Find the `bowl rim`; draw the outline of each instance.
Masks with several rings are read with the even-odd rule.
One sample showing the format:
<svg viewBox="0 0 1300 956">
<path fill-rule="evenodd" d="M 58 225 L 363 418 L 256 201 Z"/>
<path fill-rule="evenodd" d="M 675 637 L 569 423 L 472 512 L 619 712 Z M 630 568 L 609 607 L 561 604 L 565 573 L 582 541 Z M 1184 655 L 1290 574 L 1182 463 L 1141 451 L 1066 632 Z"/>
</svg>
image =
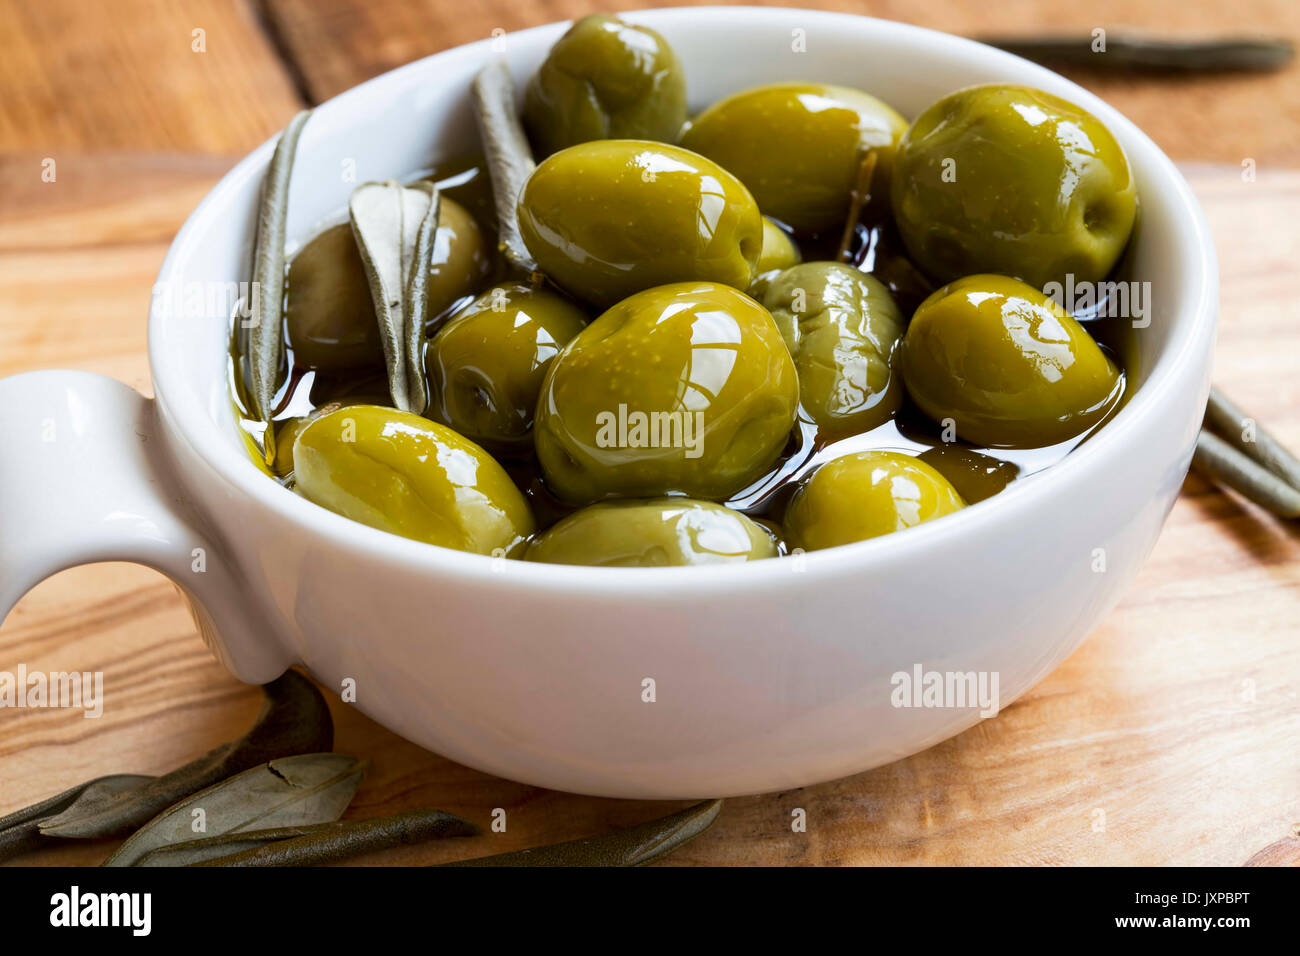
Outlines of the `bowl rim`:
<svg viewBox="0 0 1300 956">
<path fill-rule="evenodd" d="M 804 574 L 793 575 L 786 560 L 666 568 L 612 568 L 509 561 L 509 574 L 500 573 L 503 559 L 441 547 L 380 531 L 312 504 L 267 477 L 212 414 L 184 374 L 183 363 L 167 355 L 165 315 L 152 315 L 149 322 L 149 354 L 156 401 L 177 426 L 172 437 L 184 443 L 236 494 L 274 512 L 339 549 L 362 558 L 427 573 L 441 579 L 483 585 L 489 580 L 524 593 L 563 590 L 590 596 L 635 597 L 656 591 L 687 595 L 772 589 L 777 579 L 796 583 L 821 573 L 869 572 L 874 564 L 909 560 L 949 538 L 974 536 L 1052 496 L 1060 488 L 1121 450 L 1138 433 L 1149 427 L 1164 394 L 1176 387 L 1179 368 L 1212 347 L 1217 307 L 1217 263 L 1207 222 L 1188 184 L 1173 162 L 1133 123 L 1095 95 L 1050 70 L 977 41 L 918 26 L 854 14 L 783 7 L 703 6 L 627 11 L 619 17 L 652 26 L 683 19 L 762 17 L 798 26 L 850 19 L 890 39 L 932 46 L 935 57 L 959 53 L 1006 65 L 1041 79 L 1041 85 L 1098 115 L 1130 156 L 1140 152 L 1143 162 L 1160 172 L 1160 188 L 1170 191 L 1183 229 L 1178 257 L 1190 256 L 1183 264 L 1184 280 L 1196 284 L 1189 292 L 1192 315 L 1169 315 L 1176 326 L 1145 381 L 1113 419 L 1062 460 L 990 498 L 949 516 L 889 535 L 800 555 Z M 201 234 L 214 227 L 225 196 L 262 174 L 273 151 L 278 133 L 248 154 L 209 191 L 188 218 L 170 246 L 159 273 L 159 284 L 171 282 Z M 376 76 L 316 106 L 318 112 L 341 107 L 384 86 L 425 70 L 432 60 L 487 60 L 499 38 L 488 38 L 435 53 Z M 509 33 L 506 39 L 531 40 L 559 31 L 569 20 Z"/>
</svg>

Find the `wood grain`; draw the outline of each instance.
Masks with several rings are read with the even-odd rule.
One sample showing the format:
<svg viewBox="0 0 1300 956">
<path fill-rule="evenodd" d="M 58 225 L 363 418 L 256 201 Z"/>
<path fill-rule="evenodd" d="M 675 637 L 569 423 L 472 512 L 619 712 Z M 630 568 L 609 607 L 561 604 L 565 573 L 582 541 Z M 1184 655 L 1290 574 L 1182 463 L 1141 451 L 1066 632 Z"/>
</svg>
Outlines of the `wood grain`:
<svg viewBox="0 0 1300 956">
<path fill-rule="evenodd" d="M 300 105 L 291 74 L 277 56 L 249 0 L 116 0 L 112 3 L 89 3 L 82 0 L 0 0 L 0 145 L 7 151 L 27 149 L 57 158 L 63 150 L 197 150 L 241 153 L 275 133 Z M 195 50 L 199 29 L 204 50 Z"/>
<path fill-rule="evenodd" d="M 1300 819 L 1300 531 L 1191 477 L 1151 558 L 1122 603 L 1068 662 L 999 716 L 928 752 L 858 776 L 793 792 L 729 801 L 716 827 L 666 861 L 669 865 L 770 863 L 1185 863 L 1240 864 L 1268 846 L 1290 846 Z M 152 284 L 171 235 L 233 159 L 278 128 L 298 106 L 296 77 L 318 98 L 403 60 L 489 33 L 580 14 L 590 8 L 577 0 L 466 5 L 445 0 L 266 0 L 267 36 L 251 0 L 124 0 L 110 7 L 62 0 L 0 0 L 0 311 L 0 375 L 44 367 L 76 367 L 116 376 L 148 392 L 144 326 Z M 0 670 L 103 670 L 108 700 L 99 720 L 57 710 L 0 710 L 0 816 L 91 776 L 111 772 L 162 772 L 243 731 L 257 711 L 259 691 L 235 682 L 207 653 L 175 588 L 152 571 L 121 563 L 65 571 L 34 589 L 0 627 Z M 1100 78 L 1085 80 L 1141 123 L 1180 161 L 1260 159 L 1258 181 L 1245 184 L 1233 169 L 1190 169 L 1216 237 L 1223 267 L 1222 321 L 1215 380 L 1292 446 L 1300 446 L 1300 314 L 1294 290 L 1300 242 L 1300 165 L 1300 87 L 1293 72 L 1275 77 L 1214 78 L 1189 84 Z M 423 751 L 334 700 L 338 749 L 370 758 L 373 768 L 348 815 L 356 818 L 436 805 L 486 825 L 493 807 L 508 811 L 506 833 L 372 854 L 358 862 L 378 864 L 437 862 L 595 833 L 672 811 L 677 805 L 581 798 L 491 778 Z M 1297 33 L 1300 6 L 1252 0 L 1227 5 L 1151 2 L 965 4 L 954 0 L 878 0 L 837 6 L 968 32 L 1080 28 L 1121 22 L 1177 31 Z M 17 864 L 92 864 L 107 856 L 113 843 L 67 845 Z M 189 53 L 190 29 L 206 25 L 208 54 Z M 808 833 L 790 831 L 795 808 L 808 811 Z M 41 180 L 41 160 L 57 157 L 57 181 Z M 278 59 L 277 42 L 294 54 L 293 64 Z"/>
<path fill-rule="evenodd" d="M 55 163 L 53 182 L 43 178 L 45 157 L 35 152 L 16 151 L 0 154 L 0 195 L 5 200 L 0 225 L 0 251 L 52 251 L 89 247 L 143 243 L 169 243 L 178 228 L 178 210 L 193 209 L 221 175 L 234 165 L 240 154 L 194 154 L 103 152 L 64 152 Z"/>
<path fill-rule="evenodd" d="M 510 31 L 598 12 L 694 5 L 684 0 L 626 0 L 611 4 L 585 0 L 478 0 L 472 7 L 443 0 L 264 0 L 268 16 L 300 70 L 307 95 L 319 102 L 392 67 L 456 45 L 489 37 L 496 28 Z M 1101 70 L 1072 70 L 1066 74 L 1121 109 L 1167 151 L 1181 159 L 1238 163 L 1247 156 L 1263 163 L 1300 166 L 1300 62 L 1274 74 L 1171 78 L 1112 76 Z M 1300 5 L 1290 0 L 1239 0 L 1229 5 L 1209 0 L 1088 0 L 1002 0 L 996 3 L 974 3 L 969 0 L 749 0 L 749 5 L 800 6 L 881 17 L 964 35 L 1035 35 L 1063 33 L 1090 35 L 1093 29 L 1146 31 L 1164 37 L 1224 35 L 1269 35 L 1300 39 Z"/>
</svg>

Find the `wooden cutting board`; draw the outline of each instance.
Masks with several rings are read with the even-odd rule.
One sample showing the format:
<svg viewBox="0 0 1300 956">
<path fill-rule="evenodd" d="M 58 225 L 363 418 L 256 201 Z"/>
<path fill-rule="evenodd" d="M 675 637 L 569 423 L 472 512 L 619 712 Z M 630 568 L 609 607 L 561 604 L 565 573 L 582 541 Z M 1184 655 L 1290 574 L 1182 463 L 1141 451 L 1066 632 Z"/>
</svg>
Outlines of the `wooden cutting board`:
<svg viewBox="0 0 1300 956">
<path fill-rule="evenodd" d="M 1192 476 L 1152 557 L 1122 603 L 1068 662 L 997 717 L 923 754 L 844 780 L 791 792 L 728 801 L 717 825 L 666 863 L 962 863 L 1238 864 L 1300 826 L 1300 525 L 1281 523 Z M 124 0 L 109 13 L 69 0 L 8 0 L 0 22 L 0 150 L 0 375 L 47 367 L 81 368 L 112 375 L 149 392 L 144 326 L 153 279 L 174 229 L 238 154 L 273 133 L 307 96 L 333 91 L 402 60 L 478 35 L 582 13 L 586 4 L 556 0 L 525 16 L 515 4 L 484 3 L 471 33 L 463 4 L 271 0 L 265 7 L 215 1 Z M 145 568 L 107 564 L 67 571 L 35 588 L 0 628 L 0 670 L 103 670 L 108 701 L 99 720 L 64 711 L 0 710 L 0 816 L 86 778 L 112 772 L 161 773 L 242 732 L 256 712 L 260 693 L 231 679 L 209 656 L 171 583 Z M 1103 91 L 1181 158 L 1229 164 L 1186 166 L 1215 232 L 1224 279 L 1216 381 L 1292 446 L 1300 448 L 1300 229 L 1300 181 L 1295 90 L 1271 112 L 1237 110 L 1232 123 L 1186 138 L 1179 124 L 1204 97 L 1241 95 L 1241 86 L 1277 79 L 1229 78 L 1191 88 L 1124 83 Z M 592 834 L 668 812 L 679 805 L 576 797 L 504 781 L 453 764 L 389 734 L 345 704 L 334 703 L 338 749 L 370 758 L 373 768 L 348 815 L 357 818 L 434 805 L 485 824 L 496 806 L 508 810 L 507 833 L 373 854 L 362 863 L 431 863 Z M 1231 29 L 1244 20 L 1238 4 L 1232 11 L 1152 14 L 1149 25 Z M 960 15 L 960 4 L 844 4 L 927 22 Z M 112 843 L 66 846 L 16 862 L 86 864 L 107 856 Z M 1017 0 L 949 25 L 970 32 L 1013 25 Z M 1295 34 L 1295 8 L 1251 1 L 1258 16 Z M 1086 15 L 1102 23 L 1128 5 L 1106 2 Z M 1257 159 L 1256 181 L 1242 181 L 1238 156 Z M 807 811 L 807 833 L 791 832 L 791 811 Z M 56 182 L 40 178 L 48 158 L 57 160 Z M 190 49 L 198 28 L 205 29 L 206 51 Z M 1082 16 L 1062 4 L 1063 27 Z M 357 23 L 376 33 L 358 47 Z M 453 24 L 457 33 L 434 33 L 428 24 Z"/>
</svg>

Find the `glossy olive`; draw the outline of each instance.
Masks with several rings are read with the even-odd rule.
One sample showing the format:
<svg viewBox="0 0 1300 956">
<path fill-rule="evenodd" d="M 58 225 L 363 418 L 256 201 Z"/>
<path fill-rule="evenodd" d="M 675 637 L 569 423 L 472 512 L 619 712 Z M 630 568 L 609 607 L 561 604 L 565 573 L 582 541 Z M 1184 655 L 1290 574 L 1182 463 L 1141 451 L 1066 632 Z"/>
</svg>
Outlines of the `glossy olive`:
<svg viewBox="0 0 1300 956">
<path fill-rule="evenodd" d="M 1028 87 L 989 85 L 960 90 L 939 100 L 916 119 L 899 145 L 891 196 L 895 219 L 911 257 L 936 281 L 943 282 L 975 273 L 997 273 L 1017 277 L 1040 289 L 1071 274 L 1078 283 L 1104 279 L 1123 252 L 1136 218 L 1136 188 L 1125 153 L 1109 131 L 1089 112 L 1055 96 Z"/>
<path fill-rule="evenodd" d="M 946 478 L 955 488 L 967 504 L 973 504 L 998 494 L 1019 475 L 1020 469 L 1017 464 L 979 453 L 965 446 L 949 444 L 932 447 L 919 455 L 919 460 L 932 467 Z"/>
<path fill-rule="evenodd" d="M 578 306 L 554 292 L 520 283 L 508 283 L 492 287 L 454 315 L 431 340 L 426 352 L 426 365 L 431 392 L 431 416 L 477 442 L 490 444 L 513 443 L 528 438 L 545 370 L 561 348 L 586 325 L 587 316 Z"/>
<path fill-rule="evenodd" d="M 903 387 L 894 370 L 894 353 L 904 331 L 904 320 L 887 289 L 875 278 L 843 263 L 809 262 L 785 270 L 769 281 L 762 296 L 795 360 L 803 409 L 824 434 L 842 436 L 864 432 L 892 418 L 902 403 Z"/>
<path fill-rule="evenodd" d="M 301 367 L 327 370 L 384 365 L 384 352 L 366 274 L 349 222 L 325 230 L 305 245 L 291 260 L 286 279 L 286 313 L 288 341 L 293 350 L 295 363 Z"/>
<path fill-rule="evenodd" d="M 902 346 L 900 366 L 909 395 L 926 415 L 938 422 L 952 421 L 957 436 L 971 443 L 993 447 L 1039 447 L 1068 440 L 1098 423 L 1114 406 L 1122 392 L 1123 378 L 1114 364 L 1083 327 L 1050 298 L 1019 280 L 993 275 L 978 275 L 959 279 L 937 290 L 915 311 Z"/>
<path fill-rule="evenodd" d="M 491 240 L 464 206 L 442 195 L 440 199 L 439 218 L 431 259 L 428 287 L 428 316 L 433 319 L 444 313 L 461 299 L 479 292 L 494 269 L 495 251 Z"/>
<path fill-rule="evenodd" d="M 697 280 L 720 282 L 743 290 L 750 285 L 763 244 L 762 219 L 752 196 L 736 178 L 710 160 L 676 147 L 643 141 L 604 140 L 571 147 L 546 159 L 526 182 L 518 205 L 521 234 L 541 269 L 564 290 L 603 309 L 643 289 L 674 282 Z"/>
<path fill-rule="evenodd" d="M 526 89 L 523 119 L 530 139 L 540 157 L 576 144 L 601 139 L 639 139 L 675 142 L 686 117 L 686 86 L 684 70 L 675 53 L 661 35 L 648 28 L 626 23 L 611 16 L 591 15 L 578 20 L 553 47 Z"/>
<path fill-rule="evenodd" d="M 463 551 L 519 557 L 535 527 L 527 502 L 502 467 L 477 445 L 447 427 L 412 414 L 376 406 L 345 407 L 316 419 L 300 430 L 294 445 L 296 489 L 311 501 L 351 519 L 402 536 Z"/>
<path fill-rule="evenodd" d="M 746 90 L 718 102 L 693 119 L 681 138 L 681 145 L 711 158 L 736 175 L 752 192 L 762 212 L 805 234 L 843 229 L 861 162 L 869 149 L 877 154 L 872 193 L 887 196 L 895 148 L 906 127 L 906 121 L 891 107 L 867 93 L 841 86 L 807 83 L 783 83 Z"/>
<path fill-rule="evenodd" d="M 963 508 L 965 503 L 951 484 L 937 470 L 909 455 L 874 449 L 844 456 L 820 466 L 800 484 L 787 510 L 784 526 L 789 546 L 807 551 L 817 550 L 884 535 L 950 514 Z"/>
<path fill-rule="evenodd" d="M 718 283 L 674 283 L 645 291 L 616 304 L 579 333 L 550 365 L 539 399 L 534 437 L 539 460 L 548 484 L 560 497 L 579 504 L 607 497 L 651 497 L 675 492 L 697 498 L 724 499 L 762 475 L 783 449 L 794 422 L 799 397 L 795 366 L 768 311 L 743 293 Z"/>
<path fill-rule="evenodd" d="M 715 503 L 681 498 L 659 498 L 646 500 L 626 500 L 594 504 L 568 516 L 533 541 L 526 554 L 526 560 L 562 564 L 621 567 L 652 567 L 730 563 L 774 557 L 779 553 L 772 532 L 742 514 Z"/>
<path fill-rule="evenodd" d="M 294 444 L 299 433 L 315 419 L 347 405 L 360 404 L 357 402 L 329 402 L 314 409 L 308 414 L 275 422 L 275 456 L 272 465 L 275 475 L 281 478 L 288 478 L 294 470 Z"/>
<path fill-rule="evenodd" d="M 777 270 L 787 269 L 801 262 L 802 257 L 798 246 L 784 230 L 770 218 L 764 216 L 761 251 L 756 266 L 756 273 L 762 274 Z"/>
</svg>

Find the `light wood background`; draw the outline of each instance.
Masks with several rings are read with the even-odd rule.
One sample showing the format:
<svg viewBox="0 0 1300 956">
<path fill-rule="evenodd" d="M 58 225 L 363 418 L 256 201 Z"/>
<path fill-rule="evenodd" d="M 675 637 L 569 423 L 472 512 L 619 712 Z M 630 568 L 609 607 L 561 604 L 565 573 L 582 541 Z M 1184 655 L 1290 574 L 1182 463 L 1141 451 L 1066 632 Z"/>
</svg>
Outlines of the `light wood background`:
<svg viewBox="0 0 1300 956">
<path fill-rule="evenodd" d="M 1064 666 L 996 718 L 928 752 L 852 778 L 793 792 L 729 801 L 714 829 L 667 860 L 671 864 L 818 863 L 841 864 L 1240 864 L 1300 825 L 1300 526 L 1283 524 L 1192 476 L 1149 563 L 1123 602 Z M 264 0 L 117 0 L 112 5 L 63 0 L 0 0 L 0 375 L 54 366 L 111 374 L 148 393 L 145 323 L 151 285 L 169 240 L 192 207 L 238 156 L 278 130 L 296 109 L 407 60 L 489 34 L 590 12 L 588 0 Z M 164 772 L 243 730 L 257 709 L 259 692 L 234 681 L 209 657 L 172 585 L 151 571 L 115 563 L 67 571 L 34 589 L 0 627 L 0 670 L 103 670 L 109 699 L 101 720 L 63 711 L 0 711 L 0 815 L 97 774 Z M 1171 79 L 1074 75 L 1127 113 L 1187 168 L 1215 230 L 1223 267 L 1222 318 L 1216 380 L 1293 447 L 1300 446 L 1300 81 L 1296 66 L 1276 75 Z M 596 833 L 674 810 L 675 805 L 582 798 L 507 782 L 460 767 L 403 741 L 341 704 L 335 707 L 338 749 L 370 758 L 374 766 L 348 815 L 359 817 L 435 805 L 485 824 L 494 806 L 509 810 L 508 833 L 371 855 L 365 863 L 430 863 Z M 1257 33 L 1300 37 L 1300 6 L 1286 0 L 967 2 L 963 0 L 832 0 L 815 6 L 879 15 L 969 34 L 1136 27 L 1167 34 Z M 18 863 L 95 863 L 111 846 L 72 844 Z M 1258 181 L 1244 184 L 1236 171 L 1245 157 L 1258 163 Z M 808 833 L 790 832 L 793 808 L 808 812 Z M 46 158 L 56 160 L 57 182 L 40 179 Z M 206 52 L 193 52 L 194 30 L 202 30 Z"/>
</svg>

